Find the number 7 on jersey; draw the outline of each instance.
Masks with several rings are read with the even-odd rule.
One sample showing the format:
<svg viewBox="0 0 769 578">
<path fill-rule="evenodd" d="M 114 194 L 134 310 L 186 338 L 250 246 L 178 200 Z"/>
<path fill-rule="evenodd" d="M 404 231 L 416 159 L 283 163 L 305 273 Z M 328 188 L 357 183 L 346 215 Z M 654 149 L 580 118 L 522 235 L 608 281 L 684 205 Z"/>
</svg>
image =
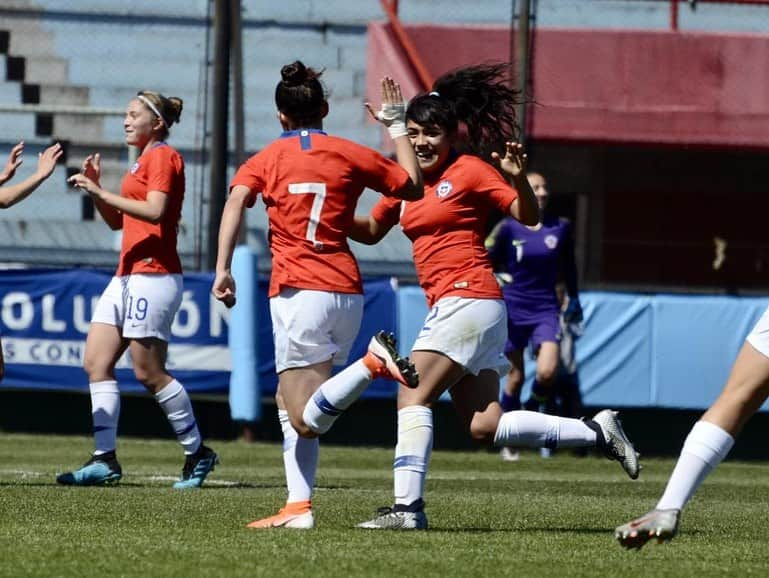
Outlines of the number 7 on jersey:
<svg viewBox="0 0 769 578">
<path fill-rule="evenodd" d="M 293 183 L 288 185 L 288 190 L 290 194 L 313 194 L 314 198 L 309 217 L 309 220 L 307 228 L 306 237 L 313 245 L 317 249 L 323 249 L 323 243 L 317 240 L 316 235 L 322 209 L 326 195 L 326 183 L 309 182 L 307 183 Z"/>
</svg>

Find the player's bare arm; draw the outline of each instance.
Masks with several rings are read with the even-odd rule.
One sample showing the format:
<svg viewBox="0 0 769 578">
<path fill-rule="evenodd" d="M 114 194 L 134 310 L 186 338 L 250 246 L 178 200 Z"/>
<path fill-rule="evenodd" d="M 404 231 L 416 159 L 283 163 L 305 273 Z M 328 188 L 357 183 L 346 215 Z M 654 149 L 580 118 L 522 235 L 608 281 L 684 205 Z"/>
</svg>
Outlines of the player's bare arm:
<svg viewBox="0 0 769 578">
<path fill-rule="evenodd" d="M 518 198 L 511 204 L 510 214 L 525 225 L 536 225 L 539 221 L 539 210 L 536 197 L 526 177 L 526 171 L 528 158 L 521 143 L 511 142 L 505 142 L 505 155 L 501 156 L 498 152 L 493 152 L 492 157 L 504 172 L 509 175 L 518 193 Z"/>
</svg>

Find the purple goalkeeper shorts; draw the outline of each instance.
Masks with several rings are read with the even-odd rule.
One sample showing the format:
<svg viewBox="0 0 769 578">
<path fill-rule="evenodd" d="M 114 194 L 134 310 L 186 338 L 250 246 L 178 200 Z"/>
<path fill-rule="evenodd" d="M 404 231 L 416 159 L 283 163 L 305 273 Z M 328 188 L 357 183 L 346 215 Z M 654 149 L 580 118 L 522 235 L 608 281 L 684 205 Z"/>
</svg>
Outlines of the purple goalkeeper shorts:
<svg viewBox="0 0 769 578">
<path fill-rule="evenodd" d="M 551 342 L 560 343 L 562 335 L 559 320 L 557 314 L 543 314 L 539 319 L 535 319 L 532 323 L 518 323 L 512 322 L 508 317 L 508 338 L 505 348 L 505 353 L 508 354 L 513 351 L 524 350 L 528 344 L 531 346 L 532 352 L 536 353 L 543 342 Z"/>
</svg>

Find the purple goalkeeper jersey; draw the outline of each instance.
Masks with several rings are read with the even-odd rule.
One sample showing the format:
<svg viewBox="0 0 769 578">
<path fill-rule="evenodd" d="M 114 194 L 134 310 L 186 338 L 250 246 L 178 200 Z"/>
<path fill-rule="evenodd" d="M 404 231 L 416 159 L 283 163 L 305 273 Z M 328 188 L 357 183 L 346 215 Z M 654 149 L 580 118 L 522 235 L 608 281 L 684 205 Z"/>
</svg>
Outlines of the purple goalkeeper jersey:
<svg viewBox="0 0 769 578">
<path fill-rule="evenodd" d="M 544 316 L 557 315 L 560 310 L 555 290 L 556 284 L 561 278 L 565 281 L 568 295 L 573 296 L 577 293 L 576 270 L 571 227 L 568 221 L 555 217 L 545 216 L 541 228 L 534 230 L 509 217 L 500 222 L 485 242 L 495 271 L 510 273 L 513 281 L 501 288 L 507 305 L 509 318 L 514 323 L 535 323 Z"/>
</svg>

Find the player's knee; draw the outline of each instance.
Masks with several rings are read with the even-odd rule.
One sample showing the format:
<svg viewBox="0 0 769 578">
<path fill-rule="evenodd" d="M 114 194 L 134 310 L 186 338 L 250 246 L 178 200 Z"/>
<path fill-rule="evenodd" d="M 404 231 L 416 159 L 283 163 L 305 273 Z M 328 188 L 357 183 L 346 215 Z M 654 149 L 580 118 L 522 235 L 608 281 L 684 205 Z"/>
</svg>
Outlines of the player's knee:
<svg viewBox="0 0 769 578">
<path fill-rule="evenodd" d="M 89 377 L 89 382 L 102 381 L 107 379 L 110 372 L 108 367 L 97 357 L 86 355 L 83 362 L 83 369 Z"/>
<path fill-rule="evenodd" d="M 167 380 L 165 372 L 159 371 L 153 368 L 139 364 L 134 366 L 134 375 L 136 379 L 152 392 L 154 392 L 160 389 L 166 384 Z"/>
<path fill-rule="evenodd" d="M 484 444 L 489 445 L 493 444 L 497 428 L 496 421 L 484 416 L 473 418 L 470 424 L 470 435 L 473 441 Z"/>
<path fill-rule="evenodd" d="M 300 437 L 305 438 L 313 438 L 318 437 L 319 434 L 312 430 L 304 421 L 301 416 L 296 417 L 292 416 L 289 416 L 290 421 L 292 426 Z"/>
<path fill-rule="evenodd" d="M 548 387 L 552 384 L 555 378 L 556 374 L 556 368 L 544 368 L 541 370 L 537 370 L 536 378 L 539 384 Z"/>
</svg>

